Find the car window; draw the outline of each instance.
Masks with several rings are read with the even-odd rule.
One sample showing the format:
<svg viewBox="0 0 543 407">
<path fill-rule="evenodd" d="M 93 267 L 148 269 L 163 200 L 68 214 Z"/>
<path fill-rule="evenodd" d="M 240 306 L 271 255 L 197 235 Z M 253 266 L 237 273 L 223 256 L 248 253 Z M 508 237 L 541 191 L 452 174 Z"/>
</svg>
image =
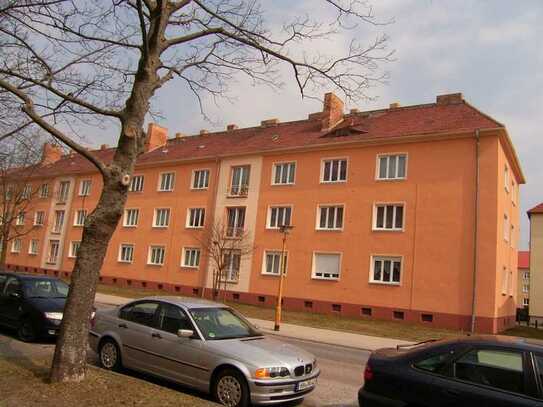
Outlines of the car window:
<svg viewBox="0 0 543 407">
<path fill-rule="evenodd" d="M 254 329 L 250 324 L 232 310 L 228 308 L 200 308 L 196 309 L 191 309 L 190 312 L 200 331 L 207 340 L 217 340 L 261 336 L 262 334 Z"/>
<path fill-rule="evenodd" d="M 447 366 L 447 362 L 450 358 L 452 352 L 448 352 L 444 353 L 441 353 L 424 359 L 414 363 L 414 366 L 419 369 L 435 373 L 443 373 Z"/>
<path fill-rule="evenodd" d="M 535 355 L 536 362 L 538 369 L 540 381 L 543 385 L 543 355 Z"/>
<path fill-rule="evenodd" d="M 45 279 L 27 279 L 23 284 L 26 297 L 31 298 L 63 298 L 67 297 L 69 286 L 61 280 Z"/>
<path fill-rule="evenodd" d="M 20 292 L 21 290 L 21 285 L 19 281 L 15 278 L 12 277 L 7 280 L 6 285 L 4 289 L 4 296 L 8 296 L 15 292 Z"/>
<path fill-rule="evenodd" d="M 523 357 L 521 353 L 512 351 L 508 351 L 484 349 L 476 349 L 469 352 L 456 361 L 455 366 L 455 376 L 460 379 L 493 387 L 499 389 L 519 393 L 524 393 Z"/>
<path fill-rule="evenodd" d="M 7 278 L 7 276 L 5 275 L 0 275 L 0 293 L 2 293 L 3 292 L 4 284 Z"/>
<path fill-rule="evenodd" d="M 162 304 L 159 311 L 158 320 L 158 328 L 162 330 L 173 334 L 177 334 L 178 330 L 182 329 L 189 330 L 193 330 L 192 324 L 188 318 L 181 309 L 173 305 L 169 304 Z"/>
<path fill-rule="evenodd" d="M 155 326 L 155 314 L 160 303 L 154 302 L 143 302 L 135 304 L 123 308 L 120 313 L 120 318 L 136 323 L 147 326 Z"/>
</svg>

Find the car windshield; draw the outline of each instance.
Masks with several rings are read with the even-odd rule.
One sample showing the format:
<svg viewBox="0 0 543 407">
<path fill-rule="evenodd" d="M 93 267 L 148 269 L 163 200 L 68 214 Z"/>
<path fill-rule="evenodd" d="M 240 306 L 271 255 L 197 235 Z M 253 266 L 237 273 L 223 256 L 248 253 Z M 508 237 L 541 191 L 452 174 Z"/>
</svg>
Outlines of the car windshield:
<svg viewBox="0 0 543 407">
<path fill-rule="evenodd" d="M 60 280 L 32 278 L 24 280 L 23 284 L 25 297 L 30 298 L 66 298 L 68 294 L 69 286 Z"/>
<path fill-rule="evenodd" d="M 252 327 L 250 323 L 231 309 L 227 308 L 196 308 L 189 311 L 205 339 L 210 340 L 216 340 L 242 338 L 258 336 L 262 336 L 262 334 Z"/>
</svg>

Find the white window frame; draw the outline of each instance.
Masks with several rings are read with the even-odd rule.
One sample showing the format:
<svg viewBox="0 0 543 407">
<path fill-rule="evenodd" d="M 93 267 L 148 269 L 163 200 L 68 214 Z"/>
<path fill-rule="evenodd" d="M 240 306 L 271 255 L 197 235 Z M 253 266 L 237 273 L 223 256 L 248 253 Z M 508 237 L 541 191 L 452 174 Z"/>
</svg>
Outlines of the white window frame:
<svg viewBox="0 0 543 407">
<path fill-rule="evenodd" d="M 227 277 L 226 279 L 227 283 L 238 283 L 242 266 L 242 258 L 241 251 L 236 249 L 235 249 L 227 251 L 222 255 L 225 256 L 228 254 L 231 255 L 231 259 L 233 259 L 232 253 L 235 255 L 239 256 L 239 269 L 237 269 L 237 278 L 236 279 L 232 279 L 233 272 L 235 272 L 236 270 L 231 266 L 235 263 L 232 261 L 227 265 L 225 266 L 224 273 L 225 271 Z"/>
<path fill-rule="evenodd" d="M 164 229 L 169 227 L 171 220 L 171 209 L 169 208 L 156 208 L 154 209 L 153 222 L 153 228 L 160 228 Z M 158 218 L 158 211 L 167 211 L 167 224 L 165 225 L 159 225 L 157 224 Z"/>
<path fill-rule="evenodd" d="M 312 256 L 312 261 L 311 278 L 315 280 L 335 281 L 339 281 L 341 277 L 342 271 L 343 252 L 325 251 L 313 251 Z M 316 255 L 320 254 L 329 255 L 339 255 L 339 264 L 338 271 L 339 269 L 338 277 L 331 277 L 317 276 L 315 271 L 316 261 Z M 288 263 L 288 258 L 287 261 Z"/>
<path fill-rule="evenodd" d="M 271 222 L 272 216 L 272 212 L 275 208 L 276 210 L 283 209 L 290 209 L 290 221 L 287 226 L 291 226 L 292 224 L 293 212 L 293 205 L 291 204 L 278 204 L 276 205 L 272 205 L 268 206 L 267 216 L 266 223 L 266 229 L 272 229 L 276 230 L 280 228 L 279 218 L 277 216 L 276 219 L 277 225 L 272 227 Z M 283 210 L 283 214 L 285 214 L 287 212 Z M 283 215 L 283 219 L 283 221 L 285 216 Z"/>
<path fill-rule="evenodd" d="M 139 208 L 127 208 L 124 210 L 123 219 L 123 227 L 132 228 L 134 228 L 138 226 L 139 222 L 139 212 L 140 212 Z M 135 223 L 133 224 L 129 224 L 128 221 L 131 218 L 127 215 L 132 211 L 136 211 L 135 219 Z"/>
<path fill-rule="evenodd" d="M 251 178 L 251 164 L 244 164 L 242 165 L 232 165 L 230 172 L 230 182 L 228 190 L 228 195 L 234 197 L 245 197 L 248 195 Z M 234 175 L 237 168 L 244 170 L 240 173 L 239 184 L 235 185 L 234 182 Z M 244 171 L 248 173 L 247 178 L 247 182 L 245 185 L 243 182 L 243 175 Z"/>
<path fill-rule="evenodd" d="M 79 250 L 81 243 L 81 241 L 71 241 L 70 244 L 68 257 L 71 258 L 75 258 L 77 257 L 77 253 L 75 253 L 74 252 L 74 246 L 77 246 L 77 248 L 75 251 L 76 252 Z"/>
<path fill-rule="evenodd" d="M 370 256 L 370 266 L 369 283 L 374 284 L 388 285 L 395 286 L 401 286 L 403 277 L 404 269 L 404 256 L 396 255 L 388 255 L 374 254 Z M 390 273 L 391 279 L 390 281 L 376 280 L 374 278 L 374 274 L 375 262 L 376 258 L 382 261 L 391 261 L 391 268 Z M 398 282 L 392 281 L 393 275 L 393 263 L 398 261 L 400 262 L 400 277 Z M 384 270 L 382 270 L 382 276 L 384 276 Z"/>
<path fill-rule="evenodd" d="M 346 205 L 342 203 L 333 203 L 329 204 L 317 204 L 316 220 L 316 224 L 315 228 L 319 231 L 343 231 L 345 223 Z M 330 208 L 332 207 L 337 208 L 334 212 L 334 227 L 332 228 L 325 227 L 323 228 L 320 227 L 321 213 L 321 208 L 325 208 L 323 207 Z M 342 222 L 339 228 L 335 226 L 337 222 L 337 209 L 339 207 L 343 208 Z M 327 215 L 327 220 L 329 215 L 329 208 L 328 210 Z M 325 223 L 328 224 L 328 222 Z"/>
<path fill-rule="evenodd" d="M 145 177 L 142 173 L 137 175 L 133 175 L 130 181 L 129 187 L 128 191 L 131 192 L 141 193 L 144 191 L 144 187 Z M 134 184 L 135 185 L 142 188 L 140 189 L 133 189 Z M 136 183 L 135 179 L 141 180 L 140 181 Z"/>
<path fill-rule="evenodd" d="M 524 271 L 523 274 L 523 278 L 524 280 L 528 280 L 529 282 L 530 278 L 530 272 L 528 271 Z"/>
<path fill-rule="evenodd" d="M 511 192 L 510 191 L 510 172 L 509 168 L 506 163 L 504 167 L 504 188 L 507 193 Z"/>
<path fill-rule="evenodd" d="M 48 248 L 47 259 L 46 263 L 51 264 L 56 264 L 58 261 L 60 250 L 60 240 L 56 239 L 50 239 L 49 242 Z M 51 257 L 52 253 L 53 244 L 54 242 L 56 246 L 55 257 Z"/>
<path fill-rule="evenodd" d="M 175 188 L 176 172 L 174 171 L 167 171 L 159 173 L 157 189 L 158 192 L 173 192 Z M 170 178 L 169 185 L 170 189 L 163 189 L 163 178 L 169 174 Z"/>
<path fill-rule="evenodd" d="M 85 179 L 80 181 L 79 190 L 79 196 L 90 196 L 92 184 L 92 179 Z"/>
<path fill-rule="evenodd" d="M 507 214 L 504 214 L 503 223 L 503 232 L 504 236 L 503 237 L 505 242 L 509 242 L 510 240 L 510 225 L 509 218 Z"/>
<path fill-rule="evenodd" d="M 17 226 L 23 226 L 25 222 L 25 213 L 24 211 L 20 211 L 17 216 L 15 224 Z"/>
<path fill-rule="evenodd" d="M 29 243 L 28 254 L 33 256 L 38 255 L 39 249 L 39 240 L 37 239 L 31 239 Z M 33 250 L 34 249 L 36 250 Z"/>
<path fill-rule="evenodd" d="M 346 183 L 348 180 L 348 173 L 350 165 L 349 157 L 342 156 L 344 157 L 329 157 L 321 159 L 320 178 L 320 183 L 325 184 L 329 184 Z M 338 168 L 338 180 L 324 180 L 325 170 L 325 166 L 326 162 L 331 162 L 335 161 L 345 161 L 346 168 L 345 171 L 345 179 L 343 180 L 339 178 L 341 171 L 339 166 Z M 332 170 L 330 170 L 330 176 L 332 176 Z"/>
<path fill-rule="evenodd" d="M 21 252 L 22 244 L 22 240 L 19 238 L 14 238 L 11 245 L 11 253 L 19 253 Z"/>
<path fill-rule="evenodd" d="M 71 186 L 71 182 L 69 181 L 60 181 L 59 184 L 58 201 L 59 203 L 63 203 L 67 202 L 68 199 Z M 66 189 L 63 187 L 67 185 Z"/>
<path fill-rule="evenodd" d="M 40 198 L 44 199 L 49 197 L 49 183 L 44 183 L 40 185 L 40 190 L 39 194 Z"/>
<path fill-rule="evenodd" d="M 209 187 L 211 172 L 209 168 L 200 168 L 192 170 L 191 183 L 191 190 L 207 190 Z M 198 173 L 206 173 L 206 182 L 204 187 L 199 187 L 195 186 L 196 180 L 196 174 Z"/>
<path fill-rule="evenodd" d="M 148 254 L 147 265 L 158 266 L 162 266 L 165 264 L 166 258 L 166 246 L 164 245 L 150 245 L 148 250 Z M 151 262 L 152 258 L 152 253 L 154 248 L 158 249 L 162 249 L 163 255 L 163 259 L 162 263 L 153 263 Z"/>
<path fill-rule="evenodd" d="M 204 227 L 205 225 L 206 208 L 204 207 L 193 207 L 187 209 L 186 226 L 185 224 L 186 228 L 195 229 L 200 229 Z M 198 220 L 198 224 L 192 225 L 191 226 L 192 211 L 195 211 L 198 215 L 199 213 Z M 194 219 L 196 220 L 196 214 Z"/>
<path fill-rule="evenodd" d="M 133 263 L 134 259 L 135 248 L 135 244 L 131 243 L 122 243 L 119 245 L 118 258 L 118 262 L 123 263 Z M 122 255 L 123 251 L 123 247 L 129 247 L 132 249 L 131 254 L 131 258 L 132 259 L 128 260 L 123 259 Z"/>
<path fill-rule="evenodd" d="M 244 233 L 246 225 L 247 212 L 247 208 L 243 206 L 235 206 L 231 207 L 226 207 L 226 220 L 227 234 L 226 232 L 228 238 L 235 238 L 240 236 Z M 235 226 L 231 227 L 229 224 L 229 218 L 228 213 L 231 209 L 236 211 L 235 222 L 234 221 Z M 244 221 L 241 227 L 237 225 L 239 218 L 239 214 L 242 209 L 244 212 Z M 229 233 L 231 229 L 234 233 Z"/>
<path fill-rule="evenodd" d="M 281 260 L 282 250 L 265 249 L 263 253 L 262 265 L 261 274 L 264 275 L 279 277 L 281 272 Z M 267 269 L 267 259 L 269 254 L 271 254 L 278 257 L 278 273 L 268 272 Z M 288 270 L 288 266 L 289 252 L 285 250 L 284 255 L 286 260 L 286 264 L 284 266 L 284 274 L 286 277 Z M 274 266 L 276 261 L 274 260 Z M 273 270 L 273 265 L 272 268 Z"/>
<path fill-rule="evenodd" d="M 33 225 L 36 226 L 44 226 L 45 222 L 45 211 L 36 211 L 34 214 L 34 218 Z M 42 214 L 41 219 L 42 223 L 38 223 L 38 218 L 39 218 L 38 214 Z"/>
<path fill-rule="evenodd" d="M 73 226 L 79 227 L 83 227 L 85 222 L 88 215 L 88 210 L 84 209 L 79 209 L 75 211 L 74 215 L 74 219 Z M 84 213 L 83 218 L 83 223 L 80 222 L 80 213 Z"/>
<path fill-rule="evenodd" d="M 189 246 L 191 247 L 184 247 L 182 248 L 181 265 L 180 265 L 182 268 L 199 269 L 202 255 L 202 251 L 200 247 L 195 247 Z M 189 251 L 194 252 L 198 252 L 197 259 L 198 260 L 196 265 L 192 265 L 187 263 L 188 258 L 187 257 L 187 252 Z"/>
<path fill-rule="evenodd" d="M 375 202 L 373 206 L 373 214 L 372 231 L 378 231 L 401 232 L 405 231 L 406 213 L 406 202 Z M 393 215 L 393 228 L 386 228 L 386 221 L 387 207 L 390 206 L 394 206 Z M 383 217 L 383 227 L 377 227 L 377 221 L 378 207 L 385 207 Z M 402 225 L 399 229 L 396 226 L 397 207 L 403 207 L 402 216 Z"/>
<path fill-rule="evenodd" d="M 284 161 L 276 162 L 272 163 L 271 185 L 276 186 L 295 185 L 296 181 L 297 161 L 293 160 L 294 161 Z M 288 181 L 284 183 L 282 182 L 275 182 L 277 173 L 279 167 L 284 168 L 284 166 L 289 166 L 287 171 L 290 171 L 290 166 L 294 164 L 294 171 L 293 178 L 292 182 Z M 283 168 L 280 173 L 283 174 Z"/>
<path fill-rule="evenodd" d="M 64 226 L 65 218 L 65 210 L 55 210 L 54 215 L 55 215 L 54 220 L 52 233 L 59 234 L 61 233 Z M 60 217 L 59 214 L 63 214 Z M 57 221 L 60 219 L 60 222 Z"/>
<path fill-rule="evenodd" d="M 21 196 L 22 199 L 30 199 L 32 195 L 32 185 L 30 184 L 26 184 L 23 189 Z"/>
<path fill-rule="evenodd" d="M 408 176 L 408 169 L 409 157 L 407 152 L 393 152 L 389 153 L 381 153 L 376 155 L 375 178 L 376 181 L 389 181 L 402 180 L 406 180 Z M 405 166 L 404 177 L 388 177 L 388 161 L 390 158 L 387 161 L 387 175 L 384 179 L 380 177 L 380 159 L 383 157 L 392 157 L 390 156 L 398 157 L 404 155 L 405 157 Z M 396 166 L 396 173 L 398 173 L 398 166 Z M 399 161 L 399 158 L 396 159 Z"/>
<path fill-rule="evenodd" d="M 529 298 L 523 298 L 523 306 L 525 307 L 529 306 Z"/>
</svg>

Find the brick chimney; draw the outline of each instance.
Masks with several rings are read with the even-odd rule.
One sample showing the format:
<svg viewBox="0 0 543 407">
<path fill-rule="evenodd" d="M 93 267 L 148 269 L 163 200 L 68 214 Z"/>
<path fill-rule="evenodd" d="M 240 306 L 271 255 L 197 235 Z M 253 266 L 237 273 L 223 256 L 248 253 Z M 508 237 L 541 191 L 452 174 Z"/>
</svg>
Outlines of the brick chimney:
<svg viewBox="0 0 543 407">
<path fill-rule="evenodd" d="M 324 103 L 323 109 L 322 130 L 327 130 L 333 127 L 342 120 L 343 116 L 343 112 L 344 104 L 342 100 L 333 93 L 331 92 L 325 94 Z"/>
<path fill-rule="evenodd" d="M 154 123 L 150 123 L 148 127 L 147 140 L 145 146 L 145 152 L 151 151 L 163 146 L 167 144 L 168 133 L 167 129 L 160 126 Z"/>
<path fill-rule="evenodd" d="M 59 160 L 63 156 L 63 151 L 60 146 L 47 143 L 44 143 L 42 151 L 41 165 L 48 165 L 53 163 Z"/>
<path fill-rule="evenodd" d="M 437 95 L 436 100 L 436 104 L 439 105 L 446 105 L 459 104 L 463 102 L 463 97 L 462 93 L 453 93 L 455 94 L 451 94 Z"/>
</svg>

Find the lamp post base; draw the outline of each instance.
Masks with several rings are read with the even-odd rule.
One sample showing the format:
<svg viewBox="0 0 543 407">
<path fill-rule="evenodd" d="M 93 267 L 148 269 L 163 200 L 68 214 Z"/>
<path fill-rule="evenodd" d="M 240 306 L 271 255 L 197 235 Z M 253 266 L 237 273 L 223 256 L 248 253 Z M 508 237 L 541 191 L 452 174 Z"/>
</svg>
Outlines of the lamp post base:
<svg viewBox="0 0 543 407">
<path fill-rule="evenodd" d="M 279 331 L 280 330 L 280 326 L 277 324 L 275 324 L 274 327 L 274 331 Z"/>
</svg>

